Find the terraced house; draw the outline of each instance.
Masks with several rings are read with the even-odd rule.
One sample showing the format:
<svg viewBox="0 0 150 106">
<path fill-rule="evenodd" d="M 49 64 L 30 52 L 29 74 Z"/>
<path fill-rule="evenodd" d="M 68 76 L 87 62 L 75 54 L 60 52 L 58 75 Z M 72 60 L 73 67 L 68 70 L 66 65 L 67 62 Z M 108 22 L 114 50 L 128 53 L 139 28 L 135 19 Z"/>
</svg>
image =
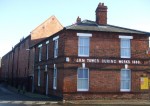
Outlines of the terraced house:
<svg viewBox="0 0 150 106">
<path fill-rule="evenodd" d="M 6 54 L 2 57 L 2 64 L 1 79 L 6 81 L 13 86 L 19 89 L 25 89 L 29 91 L 34 91 L 34 73 L 33 75 L 34 69 L 34 64 L 35 50 L 33 49 L 29 49 L 29 47 L 34 45 L 47 37 L 48 37 L 62 29 L 63 29 L 63 27 L 60 23 L 55 16 L 52 16 L 44 22 L 32 31 L 31 32 L 27 37 L 23 38 Z"/>
<path fill-rule="evenodd" d="M 6 81 L 10 84 L 16 87 L 21 89 L 25 88 L 30 91 L 41 93 L 48 95 L 52 95 L 60 97 L 65 100 L 66 99 L 98 99 L 102 98 L 113 99 L 149 99 L 149 83 L 148 81 L 150 77 L 149 58 L 147 54 L 149 46 L 149 39 L 150 33 L 112 25 L 107 24 L 107 6 L 103 5 L 105 4 L 100 2 L 95 12 L 96 14 L 96 20 L 93 21 L 89 20 L 84 20 L 82 21 L 80 17 L 78 17 L 75 24 L 65 27 L 62 26 L 56 18 L 55 15 L 51 17 L 32 31 L 26 38 L 24 38 L 12 48 L 12 50 L 2 57 L 1 65 L 2 69 L 0 73 L 2 79 Z"/>
<path fill-rule="evenodd" d="M 149 91 L 148 80 L 150 76 L 149 73 L 150 70 L 149 65 L 149 58 L 147 52 L 149 45 L 148 39 L 150 35 L 150 33 L 131 29 L 115 26 L 107 24 L 107 7 L 101 2 L 96 9 L 96 21 L 86 20 L 82 20 L 78 17 L 75 24 L 65 27 L 63 29 L 33 46 L 31 48 L 35 49 L 35 54 L 34 74 L 35 78 L 34 81 L 35 87 L 35 91 L 40 93 L 44 93 L 48 95 L 53 95 L 58 96 L 64 99 L 94 99 L 98 98 L 117 99 L 149 99 Z"/>
</svg>

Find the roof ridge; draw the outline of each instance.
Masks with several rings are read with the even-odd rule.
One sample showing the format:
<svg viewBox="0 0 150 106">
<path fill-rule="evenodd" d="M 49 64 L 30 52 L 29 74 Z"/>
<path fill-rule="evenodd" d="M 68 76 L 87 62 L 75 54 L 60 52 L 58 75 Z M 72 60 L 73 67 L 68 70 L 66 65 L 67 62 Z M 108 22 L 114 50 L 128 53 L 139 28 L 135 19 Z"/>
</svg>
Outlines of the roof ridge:
<svg viewBox="0 0 150 106">
<path fill-rule="evenodd" d="M 80 23 L 76 23 L 68 26 L 64 28 L 67 28 L 65 29 L 80 30 L 88 30 L 93 31 L 91 30 L 96 31 L 111 32 L 128 33 L 133 34 L 131 33 L 141 34 L 145 34 L 150 36 L 150 32 L 142 31 L 134 29 L 122 27 L 108 24 L 104 25 L 100 25 L 98 24 L 94 21 L 85 19 L 86 20 L 81 21 Z"/>
<path fill-rule="evenodd" d="M 86 19 L 82 20 L 85 21 L 87 21 L 96 22 L 91 20 Z"/>
</svg>

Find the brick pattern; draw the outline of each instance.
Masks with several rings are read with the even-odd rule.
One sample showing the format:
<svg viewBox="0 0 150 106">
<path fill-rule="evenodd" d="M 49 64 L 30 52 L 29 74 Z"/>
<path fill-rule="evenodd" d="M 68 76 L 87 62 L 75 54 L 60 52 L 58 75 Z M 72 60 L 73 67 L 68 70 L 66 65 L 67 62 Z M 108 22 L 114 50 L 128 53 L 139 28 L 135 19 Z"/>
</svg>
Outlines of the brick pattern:
<svg viewBox="0 0 150 106">
<path fill-rule="evenodd" d="M 49 69 L 48 69 L 49 76 L 49 94 L 57 96 L 63 97 L 63 99 L 93 99 L 102 98 L 125 99 L 131 99 L 129 98 L 137 99 L 135 98 L 143 99 L 147 99 L 148 95 L 144 93 L 148 90 L 141 91 L 140 87 L 140 77 L 144 75 L 149 76 L 147 72 L 148 66 L 130 65 L 128 65 L 128 68 L 131 69 L 131 92 L 126 93 L 124 92 L 120 92 L 120 69 L 125 68 L 124 64 L 112 65 L 114 64 L 102 64 L 86 63 L 85 66 L 90 69 L 89 70 L 89 91 L 87 92 L 78 92 L 77 89 L 77 69 L 81 67 L 82 67 L 82 63 L 75 63 L 67 62 L 65 61 L 65 57 L 73 57 L 77 58 L 78 56 L 78 38 L 77 33 L 83 33 L 83 32 L 79 31 L 75 31 L 65 30 L 63 32 L 59 33 L 48 39 L 50 41 L 49 46 L 49 60 L 46 60 L 46 56 L 42 56 L 42 61 L 38 63 L 38 46 L 36 46 L 36 70 L 38 66 L 44 67 L 46 63 L 47 64 Z M 133 34 L 131 35 L 122 33 L 118 33 L 96 32 L 87 32 L 85 31 L 84 33 L 91 33 L 93 37 L 90 37 L 90 56 L 86 58 L 92 57 L 93 59 L 94 57 L 99 58 L 120 58 L 120 40 L 119 35 L 122 35 L 133 36 L 133 39 L 131 41 L 131 59 L 137 58 L 138 59 L 146 59 L 147 57 L 145 50 L 146 51 L 148 47 L 148 37 L 145 35 L 141 36 L 141 35 Z M 53 65 L 56 64 L 58 70 L 57 87 L 59 87 L 55 90 L 53 90 Z M 58 58 L 54 58 L 54 42 L 52 39 L 59 34 Z M 43 41 L 42 45 L 42 55 L 46 55 L 45 50 L 46 52 L 45 43 L 47 41 Z M 43 87 L 40 87 L 36 86 L 36 89 L 42 89 L 41 93 L 44 91 L 45 81 L 43 83 Z M 45 80 L 44 77 L 41 79 Z M 137 47 L 138 44 L 140 48 Z M 36 85 L 37 83 L 37 78 L 36 80 Z M 145 44 L 143 45 L 140 44 Z"/>
<path fill-rule="evenodd" d="M 31 39 L 32 43 L 31 41 L 31 45 L 35 44 L 39 42 L 45 38 L 50 36 L 57 32 L 58 31 L 62 30 L 63 28 L 63 27 L 60 23 L 55 16 L 52 16 L 43 23 L 33 30 L 31 33 L 32 34 Z"/>
<path fill-rule="evenodd" d="M 104 25 L 108 24 L 107 23 L 107 6 L 104 5 L 104 3 L 99 3 L 99 4 L 96 10 L 96 20 L 97 24 Z"/>
<path fill-rule="evenodd" d="M 27 80 L 20 79 L 32 75 L 34 72 L 34 78 L 35 90 L 36 92 L 45 94 L 46 88 L 46 75 L 48 72 L 49 78 L 49 85 L 48 94 L 58 96 L 64 99 L 115 99 L 148 99 L 148 90 L 140 90 L 140 77 L 145 76 L 150 77 L 148 72 L 149 70 L 149 66 L 144 64 L 140 65 L 134 64 L 128 64 L 128 68 L 131 69 L 131 92 L 120 92 L 120 70 L 125 68 L 125 64 L 117 64 L 89 63 L 85 63 L 85 67 L 89 69 L 89 91 L 82 92 L 77 91 L 77 69 L 82 67 L 82 62 L 72 62 L 72 60 L 66 61 L 66 56 L 70 59 L 75 58 L 79 58 L 78 53 L 78 38 L 77 33 L 91 33 L 93 37 L 90 37 L 90 53 L 89 57 L 79 57 L 84 59 L 93 58 L 101 58 L 116 59 L 120 59 L 120 40 L 119 35 L 133 36 L 133 39 L 131 39 L 131 59 L 143 59 L 143 63 L 145 63 L 144 59 L 148 59 L 146 52 L 148 48 L 148 36 L 143 34 L 143 35 L 123 33 L 101 32 L 86 31 L 62 29 L 62 27 L 59 22 L 54 18 L 56 17 L 52 17 L 31 32 L 31 36 L 23 42 L 19 43 L 13 50 L 14 51 L 9 53 L 3 57 L 2 61 L 5 65 L 2 72 L 7 79 L 12 74 L 7 74 L 12 72 L 13 79 L 13 83 L 16 87 L 20 83 L 22 83 L 18 81 L 25 81 Z M 98 7 L 96 10 L 96 20 L 97 24 L 101 24 L 103 25 L 107 24 L 107 7 L 103 3 L 98 5 Z M 58 44 L 58 57 L 54 59 L 54 43 L 53 38 L 59 35 Z M 53 88 L 53 76 L 54 64 L 57 68 L 57 88 L 55 91 Z M 38 66 L 40 66 L 41 74 L 41 84 L 42 85 L 38 86 Z M 49 41 L 49 47 L 48 52 L 49 50 L 49 56 L 47 61 L 46 54 L 46 41 Z M 42 57 L 40 62 L 39 60 L 39 50 L 38 46 L 42 44 Z M 24 46 L 28 47 L 34 45 L 32 44 L 36 44 L 29 53 L 24 47 Z M 45 65 L 49 66 L 48 67 L 48 71 L 45 73 Z M 29 45 L 24 44 L 24 42 L 28 42 L 30 41 Z M 12 65 L 12 71 L 8 68 L 11 68 L 11 64 L 9 67 L 10 62 Z M 11 58 L 12 52 L 13 54 L 13 59 Z M 30 65 L 27 64 L 29 59 Z M 41 42 L 38 44 L 39 40 Z"/>
<path fill-rule="evenodd" d="M 113 100 L 118 99 L 122 99 L 126 100 L 125 99 L 129 100 L 133 99 L 148 100 L 149 98 L 149 94 L 147 93 L 110 93 L 106 92 L 108 93 L 88 93 L 82 94 L 84 93 L 69 94 L 64 94 L 63 96 L 65 101 L 66 100 L 82 100 L 95 99 L 99 99 L 106 100 L 104 99 Z"/>
<path fill-rule="evenodd" d="M 2 71 L 2 75 L 3 73 L 2 79 L 9 81 L 7 82 L 9 83 L 16 87 L 21 86 L 29 86 L 30 90 L 31 90 L 32 81 L 31 77 L 32 78 L 34 71 L 35 52 L 36 52 L 34 48 L 33 48 L 29 50 L 28 51 L 29 47 L 30 47 L 42 40 L 49 36 L 50 36 L 55 33 L 63 29 L 63 27 L 56 18 L 55 16 L 52 16 L 43 23 L 33 30 L 30 35 L 23 39 L 9 52 L 2 58 L 2 62 L 4 65 Z M 46 55 L 43 55 L 44 57 L 41 58 L 45 58 L 45 56 Z M 45 52 L 44 50 L 43 52 Z M 27 83 L 29 84 L 26 84 Z"/>
</svg>

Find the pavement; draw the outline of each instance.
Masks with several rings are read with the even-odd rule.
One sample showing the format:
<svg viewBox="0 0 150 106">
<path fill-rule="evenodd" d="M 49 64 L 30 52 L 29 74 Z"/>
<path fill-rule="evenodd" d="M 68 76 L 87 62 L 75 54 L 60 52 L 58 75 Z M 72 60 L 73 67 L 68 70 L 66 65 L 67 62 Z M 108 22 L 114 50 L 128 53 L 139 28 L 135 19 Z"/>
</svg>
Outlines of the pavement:
<svg viewBox="0 0 150 106">
<path fill-rule="evenodd" d="M 64 103 L 68 104 L 72 104 L 80 106 L 80 105 L 83 106 L 92 106 L 90 105 L 94 106 L 92 105 L 96 106 L 94 105 L 103 106 L 150 106 L 150 100 L 70 100 L 72 101 L 67 101 Z"/>
<path fill-rule="evenodd" d="M 21 95 L 28 97 L 32 100 L 32 99 L 38 100 L 38 101 L 49 101 L 49 100 L 55 100 L 52 98 L 45 95 L 37 94 L 37 93 L 25 92 L 24 94 L 23 91 L 18 92 L 18 89 L 15 88 L 13 87 L 8 85 L 8 88 L 10 91 L 20 94 Z M 31 98 L 32 98 L 32 99 Z"/>
<path fill-rule="evenodd" d="M 18 105 L 19 104 L 23 104 L 25 106 L 32 105 L 32 106 L 36 105 L 45 106 L 75 106 L 73 105 L 78 106 L 150 106 L 150 100 L 143 100 L 139 99 L 131 100 L 106 100 L 108 99 L 102 100 L 65 100 L 61 101 L 61 100 L 55 97 L 43 95 L 29 92 L 23 93 L 22 91 L 18 93 L 18 90 L 15 88 L 5 84 L 0 84 L 0 105 L 1 106 L 1 104 L 14 104 Z"/>
</svg>

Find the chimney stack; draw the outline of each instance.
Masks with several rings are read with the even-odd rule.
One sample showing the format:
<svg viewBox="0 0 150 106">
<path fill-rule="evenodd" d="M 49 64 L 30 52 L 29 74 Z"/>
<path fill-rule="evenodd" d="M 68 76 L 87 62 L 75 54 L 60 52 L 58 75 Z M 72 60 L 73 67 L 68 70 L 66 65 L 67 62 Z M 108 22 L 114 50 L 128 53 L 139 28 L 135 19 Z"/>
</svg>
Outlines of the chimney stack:
<svg viewBox="0 0 150 106">
<path fill-rule="evenodd" d="M 80 23 L 81 21 L 81 19 L 78 15 L 76 22 L 76 23 Z"/>
<path fill-rule="evenodd" d="M 96 11 L 96 23 L 100 25 L 107 25 L 107 6 L 104 5 L 104 3 L 99 3 L 98 8 L 97 6 L 95 13 Z"/>
</svg>

